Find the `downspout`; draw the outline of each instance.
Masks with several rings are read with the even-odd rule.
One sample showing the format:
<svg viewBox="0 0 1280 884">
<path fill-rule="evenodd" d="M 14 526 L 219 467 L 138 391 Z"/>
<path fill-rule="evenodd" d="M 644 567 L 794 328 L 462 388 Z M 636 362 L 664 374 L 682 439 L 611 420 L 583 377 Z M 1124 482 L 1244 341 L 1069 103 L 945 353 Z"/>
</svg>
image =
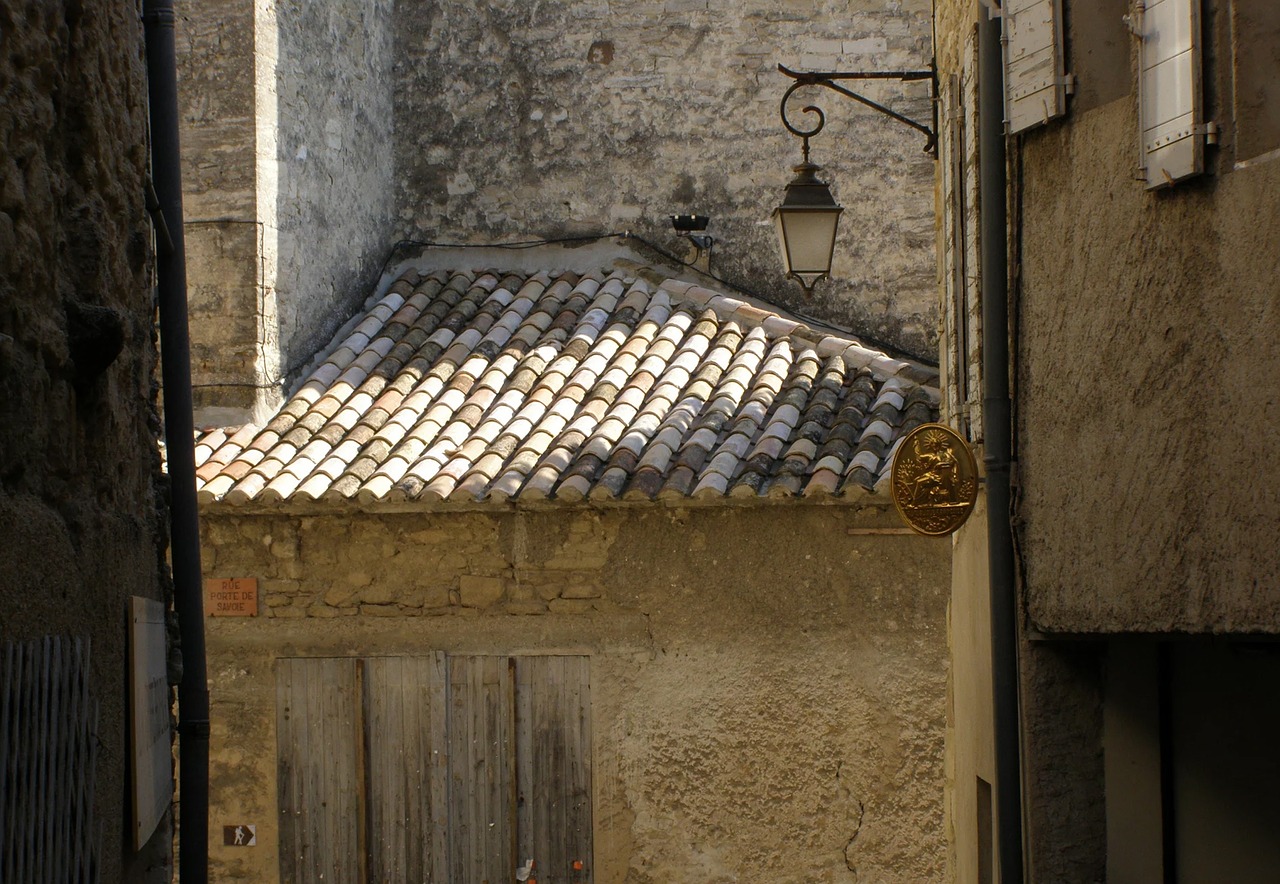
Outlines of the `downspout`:
<svg viewBox="0 0 1280 884">
<path fill-rule="evenodd" d="M 985 6 L 979 14 L 978 33 L 979 102 L 979 164 L 982 310 L 984 463 L 986 470 L 989 583 L 991 613 L 998 864 L 1000 884 L 1020 884 L 1024 880 L 1021 790 L 1018 642 L 1010 500 L 1011 405 L 1009 383 L 1008 310 L 1008 259 L 1006 145 L 1004 123 L 1002 21 Z"/>
<path fill-rule="evenodd" d="M 179 879 L 185 884 L 203 884 L 207 881 L 209 700 L 207 687 L 197 501 L 195 489 L 194 439 L 183 220 L 173 0 L 143 0 L 151 135 L 151 164 L 156 194 L 169 233 L 170 249 L 160 242 L 157 252 L 157 279 L 167 461 L 170 487 L 171 549 L 175 609 L 178 616 L 183 666 L 179 692 Z"/>
</svg>

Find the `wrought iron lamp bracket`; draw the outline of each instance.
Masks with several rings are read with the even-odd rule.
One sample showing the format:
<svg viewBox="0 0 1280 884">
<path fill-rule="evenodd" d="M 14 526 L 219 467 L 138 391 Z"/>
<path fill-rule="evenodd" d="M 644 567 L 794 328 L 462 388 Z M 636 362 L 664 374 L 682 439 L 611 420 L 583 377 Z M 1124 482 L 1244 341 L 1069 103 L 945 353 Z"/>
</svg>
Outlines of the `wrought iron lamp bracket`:
<svg viewBox="0 0 1280 884">
<path fill-rule="evenodd" d="M 796 81 L 785 92 L 781 102 L 780 113 L 784 126 L 794 135 L 802 139 L 804 162 L 809 163 L 809 139 L 819 133 L 825 125 L 825 114 L 815 105 L 806 105 L 801 112 L 816 114 L 817 122 L 810 128 L 797 127 L 788 117 L 786 105 L 796 91 L 805 86 L 822 86 L 861 103 L 894 119 L 924 134 L 926 138 L 924 151 L 937 158 L 937 82 L 936 63 L 931 63 L 929 70 L 838 72 L 796 71 L 779 64 L 778 71 Z M 881 80 L 892 79 L 904 82 L 928 80 L 930 84 L 930 98 L 933 110 L 931 126 L 911 119 L 838 83 L 844 80 Z"/>
</svg>

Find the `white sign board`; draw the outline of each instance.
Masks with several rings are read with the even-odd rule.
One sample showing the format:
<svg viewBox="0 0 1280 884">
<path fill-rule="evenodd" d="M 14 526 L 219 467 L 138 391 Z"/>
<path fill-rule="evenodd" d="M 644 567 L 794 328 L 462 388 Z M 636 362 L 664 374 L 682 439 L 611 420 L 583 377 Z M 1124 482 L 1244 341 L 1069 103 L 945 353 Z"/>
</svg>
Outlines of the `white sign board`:
<svg viewBox="0 0 1280 884">
<path fill-rule="evenodd" d="M 132 597 L 130 601 L 130 683 L 133 819 L 134 849 L 138 850 L 148 841 L 171 804 L 174 789 L 171 747 L 170 696 L 167 676 L 166 618 L 164 604 L 151 599 Z"/>
</svg>

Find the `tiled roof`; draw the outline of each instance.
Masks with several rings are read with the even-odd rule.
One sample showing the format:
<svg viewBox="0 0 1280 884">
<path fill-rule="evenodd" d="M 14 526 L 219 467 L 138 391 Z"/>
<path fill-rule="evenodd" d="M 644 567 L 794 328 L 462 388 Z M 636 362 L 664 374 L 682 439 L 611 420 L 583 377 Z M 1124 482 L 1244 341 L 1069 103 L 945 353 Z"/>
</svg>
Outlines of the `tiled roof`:
<svg viewBox="0 0 1280 884">
<path fill-rule="evenodd" d="M 884 495 L 894 445 L 913 426 L 937 418 L 937 373 L 684 281 L 651 282 L 623 275 L 477 272 L 421 272 L 410 269 L 341 333 L 332 351 L 266 425 L 205 431 L 196 439 L 197 486 L 201 502 L 232 505 L 351 501 L 362 506 L 411 502 L 426 505 L 553 501 L 707 500 Z"/>
</svg>

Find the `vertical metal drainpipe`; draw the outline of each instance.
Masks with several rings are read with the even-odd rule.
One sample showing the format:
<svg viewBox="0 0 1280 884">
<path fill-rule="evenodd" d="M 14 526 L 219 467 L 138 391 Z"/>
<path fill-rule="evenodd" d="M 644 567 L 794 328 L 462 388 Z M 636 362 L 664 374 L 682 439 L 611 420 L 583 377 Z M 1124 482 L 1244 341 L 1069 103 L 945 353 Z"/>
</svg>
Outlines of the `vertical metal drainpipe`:
<svg viewBox="0 0 1280 884">
<path fill-rule="evenodd" d="M 171 547 L 175 607 L 179 622 L 183 669 L 179 692 L 179 844 L 179 874 L 182 884 L 207 883 L 209 702 L 207 686 L 197 502 L 195 487 L 194 444 L 177 96 L 173 0 L 145 0 L 143 12 L 149 96 L 152 177 L 173 248 L 157 248 L 157 275 L 167 458 L 170 485 Z"/>
<path fill-rule="evenodd" d="M 991 610 L 997 830 L 999 879 L 1002 884 L 1021 884 L 1024 878 L 1021 800 L 1020 728 L 1017 619 L 1010 506 L 1011 409 L 1009 383 L 1007 194 L 1001 22 L 980 8 L 978 32 L 979 100 L 979 163 L 984 407 L 983 423 L 987 497 L 989 584 Z"/>
</svg>

